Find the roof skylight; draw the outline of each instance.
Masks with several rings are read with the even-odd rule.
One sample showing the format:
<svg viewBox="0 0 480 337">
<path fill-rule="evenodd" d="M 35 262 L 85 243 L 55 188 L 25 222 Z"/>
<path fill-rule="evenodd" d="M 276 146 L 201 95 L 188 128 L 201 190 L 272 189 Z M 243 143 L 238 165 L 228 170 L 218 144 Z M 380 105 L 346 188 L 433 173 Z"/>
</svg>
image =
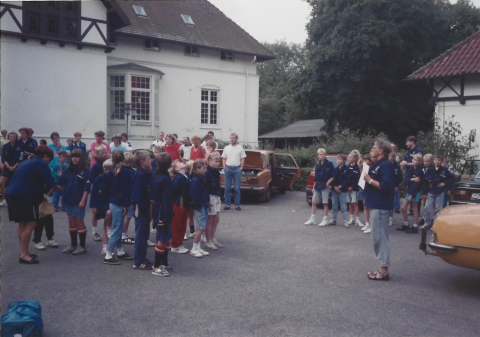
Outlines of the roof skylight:
<svg viewBox="0 0 480 337">
<path fill-rule="evenodd" d="M 137 15 L 143 17 L 147 17 L 147 15 L 143 7 L 141 6 L 136 5 L 132 5 L 132 6 L 134 10 Z"/>
<path fill-rule="evenodd" d="M 185 24 L 186 25 L 191 26 L 195 26 L 195 24 L 192 19 L 189 15 L 181 14 L 181 16 Z"/>
</svg>

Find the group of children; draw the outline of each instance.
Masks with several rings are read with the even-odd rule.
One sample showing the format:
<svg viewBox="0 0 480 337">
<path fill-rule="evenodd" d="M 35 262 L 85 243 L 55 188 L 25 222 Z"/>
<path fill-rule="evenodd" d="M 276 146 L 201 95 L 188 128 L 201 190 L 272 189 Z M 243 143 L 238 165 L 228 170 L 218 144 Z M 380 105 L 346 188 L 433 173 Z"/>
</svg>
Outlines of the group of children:
<svg viewBox="0 0 480 337">
<path fill-rule="evenodd" d="M 359 218 L 358 201 L 365 199 L 365 193 L 359 185 L 362 176 L 363 164 L 371 165 L 370 154 L 361 156 L 358 150 L 352 150 L 348 156 L 349 164 L 346 165 L 346 155 L 342 153 L 337 155 L 337 167 L 327 160 L 325 149 L 321 148 L 317 151 L 318 161 L 314 170 L 314 180 L 311 216 L 304 225 L 314 225 L 316 221 L 316 212 L 317 204 L 324 204 L 324 216 L 318 226 L 336 225 L 339 207 L 341 212 L 344 226 L 348 228 L 352 225 L 358 225 L 365 234 L 371 234 L 368 207 L 364 207 L 365 226 Z M 420 201 L 424 207 L 422 219 L 419 224 L 431 227 L 438 213 L 446 204 L 453 189 L 455 176 L 446 168 L 447 162 L 442 154 L 434 155 L 428 154 L 423 157 L 424 168 L 421 167 L 422 155 L 417 153 L 412 156 L 412 166 L 406 169 L 404 183 L 408 189 L 402 209 L 404 224 L 396 230 L 408 233 L 418 233 Z M 403 177 L 402 170 L 397 160 L 396 152 L 390 152 L 388 159 L 393 165 L 394 173 L 395 194 L 398 196 Z M 407 210 L 410 203 L 413 203 L 413 224 L 409 224 Z M 332 219 L 328 218 L 328 207 L 330 192 L 332 201 Z M 390 213 L 389 226 L 393 226 L 393 217 L 394 209 Z"/>
</svg>

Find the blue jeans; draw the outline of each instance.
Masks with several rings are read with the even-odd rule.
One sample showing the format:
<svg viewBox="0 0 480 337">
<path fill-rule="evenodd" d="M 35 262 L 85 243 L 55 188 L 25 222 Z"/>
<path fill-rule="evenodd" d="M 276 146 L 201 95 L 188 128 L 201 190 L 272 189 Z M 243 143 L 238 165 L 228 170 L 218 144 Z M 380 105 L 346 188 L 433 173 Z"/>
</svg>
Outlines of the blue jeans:
<svg viewBox="0 0 480 337">
<path fill-rule="evenodd" d="M 62 208 L 65 209 L 66 209 L 66 205 L 64 195 L 64 191 L 60 192 L 61 191 L 57 191 L 53 193 L 52 197 L 52 201 L 55 209 L 58 208 L 60 196 L 61 193 L 62 199 Z"/>
<path fill-rule="evenodd" d="M 122 236 L 124 220 L 123 212 L 124 208 L 123 206 L 119 206 L 112 203 L 109 203 L 110 209 L 112 216 L 112 233 L 109 240 L 107 247 L 107 252 L 114 254 L 113 253 L 115 248 L 122 248 Z"/>
<path fill-rule="evenodd" d="M 147 242 L 149 238 L 150 232 L 150 216 L 147 214 L 139 214 L 138 218 L 134 217 L 135 223 L 135 230 L 134 253 L 134 264 L 138 265 L 146 261 L 147 247 Z"/>
<path fill-rule="evenodd" d="M 426 202 L 424 211 L 425 215 L 424 219 L 427 226 L 430 226 L 431 220 L 435 221 L 436 218 L 439 211 L 443 208 L 444 198 L 444 192 L 442 192 L 437 194 L 429 193 L 428 194 Z M 435 209 L 433 213 L 433 220 L 432 217 L 432 213 L 433 205 L 435 205 Z"/>
<path fill-rule="evenodd" d="M 398 190 L 396 193 L 395 191 L 394 198 L 394 210 L 396 211 L 400 211 L 400 198 Z"/>
<path fill-rule="evenodd" d="M 390 267 L 390 260 L 389 243 L 388 232 L 389 224 L 390 210 L 385 210 L 375 209 L 369 208 L 370 216 L 371 233 L 374 250 L 376 257 L 380 262 L 382 267 Z"/>
<path fill-rule="evenodd" d="M 225 206 L 231 206 L 231 193 L 232 179 L 233 179 L 235 198 L 235 206 L 240 206 L 240 188 L 241 172 L 240 167 L 235 167 L 227 166 L 224 171 L 225 185 Z"/>
<path fill-rule="evenodd" d="M 343 221 L 348 221 L 349 212 L 347 206 L 347 192 L 342 192 L 338 193 L 334 191 L 332 191 L 332 220 L 335 221 L 337 220 L 338 210 L 339 203 L 340 205 L 341 212 L 343 216 Z"/>
<path fill-rule="evenodd" d="M 449 198 L 449 195 L 446 193 L 444 193 L 444 195 L 443 208 L 447 207 Z"/>
</svg>

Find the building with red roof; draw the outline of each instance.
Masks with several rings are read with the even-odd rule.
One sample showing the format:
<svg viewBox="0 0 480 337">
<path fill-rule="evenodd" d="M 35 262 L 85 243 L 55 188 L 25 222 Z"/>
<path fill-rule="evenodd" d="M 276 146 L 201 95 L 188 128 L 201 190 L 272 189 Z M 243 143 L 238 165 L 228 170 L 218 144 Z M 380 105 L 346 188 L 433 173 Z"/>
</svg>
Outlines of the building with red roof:
<svg viewBox="0 0 480 337">
<path fill-rule="evenodd" d="M 469 135 L 471 140 L 475 145 L 479 145 L 476 135 L 477 131 L 480 130 L 480 119 L 478 118 L 480 111 L 480 31 L 449 49 L 426 65 L 407 77 L 407 81 L 425 81 L 431 87 L 432 91 L 431 104 L 435 105 L 435 114 L 441 123 L 446 120 L 454 116 L 454 120 L 460 123 L 464 133 Z M 480 154 L 480 150 L 478 147 L 473 154 Z"/>
</svg>

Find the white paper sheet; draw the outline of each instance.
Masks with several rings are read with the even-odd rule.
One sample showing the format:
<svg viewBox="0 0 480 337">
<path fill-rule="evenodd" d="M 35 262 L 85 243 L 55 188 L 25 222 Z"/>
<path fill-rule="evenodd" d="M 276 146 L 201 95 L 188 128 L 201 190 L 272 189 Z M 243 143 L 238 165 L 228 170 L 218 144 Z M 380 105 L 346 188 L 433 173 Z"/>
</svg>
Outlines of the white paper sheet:
<svg viewBox="0 0 480 337">
<path fill-rule="evenodd" d="M 361 176 L 360 177 L 358 184 L 364 191 L 365 189 L 365 184 L 366 182 L 364 176 L 368 174 L 369 166 L 365 163 L 363 163 L 363 167 Z"/>
</svg>

